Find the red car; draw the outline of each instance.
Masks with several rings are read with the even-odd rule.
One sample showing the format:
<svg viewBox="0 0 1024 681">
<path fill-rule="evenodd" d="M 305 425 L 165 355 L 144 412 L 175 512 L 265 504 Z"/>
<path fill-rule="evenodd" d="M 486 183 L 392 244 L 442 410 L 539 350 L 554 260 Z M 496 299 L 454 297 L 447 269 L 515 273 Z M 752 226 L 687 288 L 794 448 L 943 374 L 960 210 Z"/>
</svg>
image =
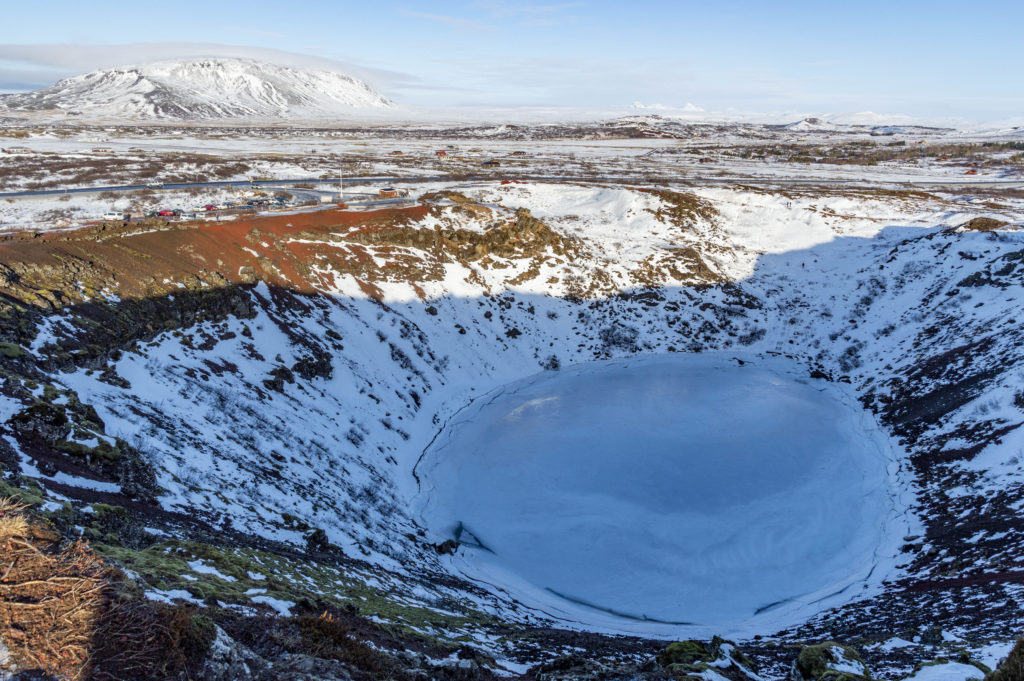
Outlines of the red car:
<svg viewBox="0 0 1024 681">
<path fill-rule="evenodd" d="M 210 204 L 203 206 L 204 211 L 208 211 L 217 210 L 217 206 L 215 205 Z"/>
<path fill-rule="evenodd" d="M 178 214 L 173 210 L 162 210 L 157 213 L 158 216 L 167 217 L 172 217 Z"/>
</svg>

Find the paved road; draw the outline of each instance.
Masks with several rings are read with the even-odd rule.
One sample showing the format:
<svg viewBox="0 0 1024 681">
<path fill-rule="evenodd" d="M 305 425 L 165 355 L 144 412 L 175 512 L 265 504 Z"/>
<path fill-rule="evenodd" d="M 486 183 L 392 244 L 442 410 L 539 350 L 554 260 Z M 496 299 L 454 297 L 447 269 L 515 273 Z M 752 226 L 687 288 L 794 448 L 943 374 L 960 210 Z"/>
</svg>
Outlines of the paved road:
<svg viewBox="0 0 1024 681">
<path fill-rule="evenodd" d="M 195 188 L 242 187 L 254 186 L 267 187 L 279 186 L 284 187 L 300 184 L 321 185 L 337 185 L 338 179 L 315 179 L 303 178 L 301 179 L 261 180 L 251 182 L 247 180 L 185 183 L 167 183 L 158 188 L 151 188 L 144 184 L 54 189 L 0 193 L 0 198 L 17 198 L 54 195 L 99 193 L 107 191 L 130 191 L 151 189 L 155 191 L 162 191 Z M 348 178 L 344 181 L 347 186 L 365 183 L 389 183 L 403 181 L 436 181 L 446 179 L 442 177 L 430 178 L 403 178 L 368 177 L 364 178 Z"/>
<path fill-rule="evenodd" d="M 879 185 L 932 188 L 962 188 L 985 187 L 1024 188 L 1024 178 L 993 180 L 989 179 L 969 180 L 872 181 L 852 179 L 837 179 L 769 178 L 734 176 L 683 176 L 671 178 L 653 178 L 649 175 L 633 176 L 576 176 L 554 175 L 509 174 L 502 175 L 458 176 L 371 177 L 345 178 L 345 185 L 380 184 L 384 185 L 452 181 L 495 181 L 505 179 L 528 181 L 594 182 L 628 184 L 647 184 L 655 181 L 659 183 L 701 185 L 824 185 L 875 186 Z M 251 182 L 247 180 L 164 184 L 158 191 L 198 188 L 236 187 L 256 186 L 261 187 L 288 187 L 302 184 L 317 185 L 337 185 L 338 179 L 291 179 L 261 180 Z M 0 193 L 0 199 L 34 197 L 69 194 L 87 194 L 152 189 L 143 184 L 55 189 Z"/>
</svg>

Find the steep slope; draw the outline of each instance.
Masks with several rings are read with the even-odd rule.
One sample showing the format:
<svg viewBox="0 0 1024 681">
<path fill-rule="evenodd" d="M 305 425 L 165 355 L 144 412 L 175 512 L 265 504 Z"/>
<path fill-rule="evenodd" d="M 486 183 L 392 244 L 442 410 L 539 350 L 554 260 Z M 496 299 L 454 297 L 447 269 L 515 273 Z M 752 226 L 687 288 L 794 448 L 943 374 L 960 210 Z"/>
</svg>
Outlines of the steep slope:
<svg viewBox="0 0 1024 681">
<path fill-rule="evenodd" d="M 347 113 L 357 109 L 390 107 L 391 102 L 377 93 L 367 84 L 344 74 L 325 70 L 300 69 L 243 59 L 216 58 L 157 62 L 99 70 L 63 80 L 48 88 L 30 93 L 0 96 L 0 105 L 9 109 L 37 111 L 58 110 L 96 117 L 111 117 L 142 120 L 285 119 L 324 117 Z"/>
<path fill-rule="evenodd" d="M 903 449 L 890 474 L 911 484 L 913 508 L 893 508 L 920 528 L 903 536 L 889 578 L 824 602 L 808 621 L 769 620 L 747 646 L 770 679 L 784 676 L 799 641 L 837 636 L 871 643 L 870 661 L 902 674 L 924 659 L 1014 638 L 1021 620 L 1020 589 L 1024 536 L 1016 511 L 1024 501 L 1019 461 L 1021 335 L 1021 234 L 1002 228 L 981 232 L 956 228 L 973 216 L 944 198 L 865 192 L 789 194 L 720 189 L 691 193 L 552 185 L 482 183 L 435 195 L 413 208 L 365 213 L 329 211 L 216 225 L 149 225 L 13 238 L 0 243 L 3 298 L 3 484 L 27 491 L 68 531 L 85 528 L 98 551 L 134 571 L 150 596 L 199 603 L 235 641 L 255 641 L 251 628 L 285 627 L 309 613 L 346 611 L 449 646 L 462 641 L 524 666 L 571 651 L 635 661 L 657 645 L 641 637 L 678 636 L 687 628 L 606 616 L 567 606 L 556 615 L 530 590 L 474 580 L 464 558 L 474 547 L 440 539 L 415 514 L 416 463 L 447 422 L 477 398 L 537 373 L 605 359 L 716 351 L 727 362 L 787 362 L 793 376 L 811 386 L 828 384 L 863 404 Z M 262 611 L 292 615 L 275 625 L 245 619 Z M 881 645 L 895 635 L 930 642 L 899 648 Z M 573 629 L 635 634 L 633 638 L 596 637 Z"/>
</svg>

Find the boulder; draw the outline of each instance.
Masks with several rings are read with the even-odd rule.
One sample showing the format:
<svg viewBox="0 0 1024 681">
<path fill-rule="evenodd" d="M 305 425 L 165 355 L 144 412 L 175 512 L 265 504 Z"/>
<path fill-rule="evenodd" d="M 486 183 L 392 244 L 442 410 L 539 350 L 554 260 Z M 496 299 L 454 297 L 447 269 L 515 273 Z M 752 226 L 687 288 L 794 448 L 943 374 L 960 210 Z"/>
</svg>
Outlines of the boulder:
<svg viewBox="0 0 1024 681">
<path fill-rule="evenodd" d="M 793 664 L 789 677 L 789 681 L 864 681 L 870 679 L 870 672 L 858 653 L 854 649 L 835 642 L 828 642 L 804 647 Z"/>
<path fill-rule="evenodd" d="M 711 662 L 714 658 L 707 644 L 696 640 L 685 640 L 672 643 L 656 657 L 663 668 L 672 665 L 693 665 L 700 662 Z"/>
<path fill-rule="evenodd" d="M 715 673 L 726 678 L 744 681 L 757 678 L 757 666 L 743 654 L 734 643 L 716 636 L 709 642 L 694 640 L 685 640 L 672 643 L 656 657 L 657 662 L 675 678 L 700 677 L 703 673 L 713 669 Z"/>
</svg>

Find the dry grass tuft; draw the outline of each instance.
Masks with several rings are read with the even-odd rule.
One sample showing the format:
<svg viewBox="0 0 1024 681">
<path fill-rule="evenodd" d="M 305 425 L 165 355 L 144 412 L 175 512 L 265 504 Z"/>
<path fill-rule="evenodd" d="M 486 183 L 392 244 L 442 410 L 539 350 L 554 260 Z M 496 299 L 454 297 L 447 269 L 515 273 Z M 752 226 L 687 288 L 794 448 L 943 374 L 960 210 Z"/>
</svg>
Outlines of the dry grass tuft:
<svg viewBox="0 0 1024 681">
<path fill-rule="evenodd" d="M 4 548 L 0 566 L 0 635 L 9 649 L 13 660 L 20 668 L 41 670 L 53 675 L 73 680 L 85 678 L 88 673 L 95 628 L 107 607 L 112 589 L 113 572 L 81 540 L 60 548 L 60 537 L 47 527 L 30 521 L 24 516 L 25 506 L 13 499 L 1 499 L 0 504 L 0 544 Z"/>
<path fill-rule="evenodd" d="M 5 551 L 9 550 L 8 541 L 13 538 L 25 537 L 28 532 L 28 524 L 22 513 L 28 506 L 12 498 L 0 499 L 0 545 L 4 545 Z"/>
<path fill-rule="evenodd" d="M 13 499 L 0 499 L 0 636 L 19 670 L 39 672 L 71 681 L 125 681 L 131 679 L 188 678 L 203 662 L 215 635 L 215 626 L 191 605 L 174 606 L 146 601 L 139 592 L 128 589 L 122 573 L 104 563 L 81 539 L 64 545 L 59 535 L 41 522 L 25 516 L 27 506 Z"/>
<path fill-rule="evenodd" d="M 192 605 L 170 606 L 142 600 L 129 600 L 114 605 L 100 623 L 93 652 L 93 666 L 89 681 L 121 681 L 131 679 L 191 678 L 201 665 L 215 637 L 215 626 L 206 617 L 196 614 L 196 607 Z"/>
<path fill-rule="evenodd" d="M 985 217 L 976 217 L 959 226 L 959 229 L 963 231 L 978 231 L 985 232 L 998 230 L 1010 223 L 1001 220 Z"/>
<path fill-rule="evenodd" d="M 350 627 L 334 614 L 325 611 L 318 616 L 308 615 L 298 617 L 294 620 L 301 632 L 306 653 L 314 656 L 346 662 L 360 670 L 379 678 L 386 678 L 389 674 L 389 665 L 385 656 L 381 655 L 370 646 L 356 638 L 353 634 Z"/>
</svg>

